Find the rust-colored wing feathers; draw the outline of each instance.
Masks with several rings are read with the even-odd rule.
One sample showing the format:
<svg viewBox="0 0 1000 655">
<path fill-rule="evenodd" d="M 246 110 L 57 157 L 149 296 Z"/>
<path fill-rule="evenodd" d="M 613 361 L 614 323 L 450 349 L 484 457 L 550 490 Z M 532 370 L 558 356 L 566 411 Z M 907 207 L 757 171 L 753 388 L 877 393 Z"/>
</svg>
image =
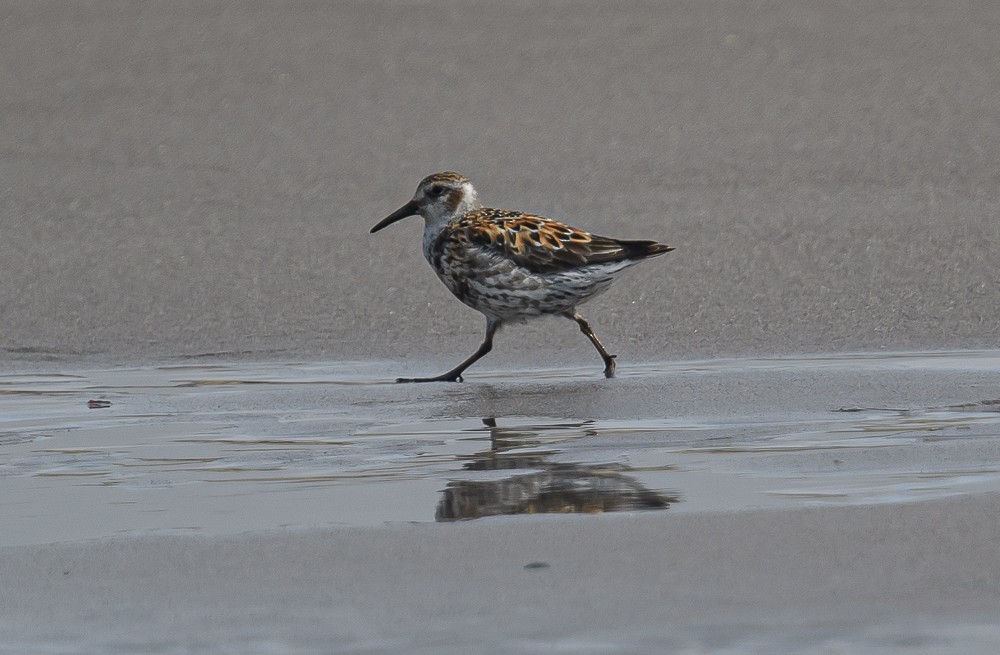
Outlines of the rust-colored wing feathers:
<svg viewBox="0 0 1000 655">
<path fill-rule="evenodd" d="M 671 251 L 672 247 L 652 241 L 619 240 L 590 234 L 551 219 L 513 211 L 490 209 L 482 209 L 460 218 L 458 227 L 463 228 L 465 237 L 474 245 L 497 250 L 526 268 L 539 273 L 558 272 L 587 265 L 643 259 Z"/>
</svg>

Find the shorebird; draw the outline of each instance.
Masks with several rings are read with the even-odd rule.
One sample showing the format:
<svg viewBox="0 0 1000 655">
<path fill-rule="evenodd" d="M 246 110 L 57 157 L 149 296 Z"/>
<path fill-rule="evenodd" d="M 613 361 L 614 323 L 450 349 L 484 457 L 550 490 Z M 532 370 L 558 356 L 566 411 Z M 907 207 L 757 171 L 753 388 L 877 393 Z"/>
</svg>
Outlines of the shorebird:
<svg viewBox="0 0 1000 655">
<path fill-rule="evenodd" d="M 547 315 L 560 315 L 575 321 L 603 358 L 605 377 L 614 377 L 617 357 L 608 352 L 576 307 L 607 290 L 620 272 L 646 259 L 668 252 L 674 248 L 651 240 L 621 240 L 594 235 L 552 219 L 516 211 L 484 208 L 470 180 L 454 171 L 432 174 L 421 181 L 412 199 L 370 229 L 372 234 L 408 216 L 419 215 L 424 219 L 423 254 L 445 286 L 462 302 L 485 315 L 487 322 L 485 339 L 476 352 L 452 369 L 438 376 L 421 378 L 397 378 L 397 382 L 463 381 L 462 372 L 491 351 L 494 337 L 501 326 Z"/>
</svg>

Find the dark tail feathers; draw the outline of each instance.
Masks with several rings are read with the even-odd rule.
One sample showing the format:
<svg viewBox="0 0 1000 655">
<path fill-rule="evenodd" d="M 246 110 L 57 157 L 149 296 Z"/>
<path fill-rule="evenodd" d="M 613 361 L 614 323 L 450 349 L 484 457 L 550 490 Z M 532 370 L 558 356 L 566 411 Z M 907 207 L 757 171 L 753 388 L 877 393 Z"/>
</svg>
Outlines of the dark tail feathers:
<svg viewBox="0 0 1000 655">
<path fill-rule="evenodd" d="M 674 247 L 649 240 L 630 240 L 626 241 L 620 241 L 628 259 L 644 259 L 660 255 L 675 249 Z"/>
</svg>

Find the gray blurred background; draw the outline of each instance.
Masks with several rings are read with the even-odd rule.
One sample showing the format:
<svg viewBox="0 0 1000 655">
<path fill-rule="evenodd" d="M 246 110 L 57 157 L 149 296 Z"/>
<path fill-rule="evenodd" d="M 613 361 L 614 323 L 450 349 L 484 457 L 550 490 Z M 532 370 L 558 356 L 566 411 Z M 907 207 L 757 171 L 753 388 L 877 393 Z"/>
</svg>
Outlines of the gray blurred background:
<svg viewBox="0 0 1000 655">
<path fill-rule="evenodd" d="M 997 346 L 1000 271 L 1000 3 L 947 1 L 625 2 L 72 2 L 0 2 L 0 364 L 135 362 L 215 353 L 246 358 L 417 359 L 451 364 L 479 344 L 484 320 L 451 297 L 420 255 L 420 218 L 371 236 L 368 228 L 408 199 L 421 177 L 438 170 L 455 169 L 472 178 L 486 204 L 548 215 L 609 236 L 664 239 L 678 250 L 638 268 L 583 312 L 621 360 L 793 352 Z M 555 319 L 509 330 L 488 365 L 525 361 L 600 363 L 572 323 Z"/>
</svg>

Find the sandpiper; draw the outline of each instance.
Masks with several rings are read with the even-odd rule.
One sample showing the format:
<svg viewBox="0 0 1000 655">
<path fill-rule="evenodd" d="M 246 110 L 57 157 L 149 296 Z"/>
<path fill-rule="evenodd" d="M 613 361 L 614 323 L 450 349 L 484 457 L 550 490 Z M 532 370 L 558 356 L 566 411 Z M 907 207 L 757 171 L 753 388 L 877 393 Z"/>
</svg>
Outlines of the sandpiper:
<svg viewBox="0 0 1000 655">
<path fill-rule="evenodd" d="M 560 315 L 574 320 L 603 358 L 605 377 L 614 377 L 616 356 L 608 353 L 586 320 L 576 311 L 578 306 L 608 289 L 618 273 L 642 260 L 674 250 L 668 245 L 646 240 L 619 240 L 590 234 L 552 219 L 516 211 L 484 208 L 470 180 L 453 171 L 434 174 L 421 181 L 412 199 L 372 228 L 372 234 L 408 216 L 419 215 L 424 218 L 423 254 L 445 286 L 462 302 L 485 315 L 487 322 L 485 339 L 476 352 L 456 367 L 438 376 L 422 378 L 398 378 L 396 382 L 462 381 L 462 373 L 491 350 L 494 336 L 502 325 L 546 315 Z"/>
</svg>

